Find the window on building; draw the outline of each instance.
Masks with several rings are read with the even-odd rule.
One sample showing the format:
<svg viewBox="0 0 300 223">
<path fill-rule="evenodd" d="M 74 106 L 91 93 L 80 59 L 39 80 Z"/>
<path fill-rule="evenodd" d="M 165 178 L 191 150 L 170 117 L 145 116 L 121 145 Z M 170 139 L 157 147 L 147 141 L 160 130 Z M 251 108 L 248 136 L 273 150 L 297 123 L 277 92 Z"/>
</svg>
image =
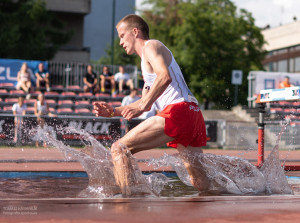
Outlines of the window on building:
<svg viewBox="0 0 300 223">
<path fill-rule="evenodd" d="M 295 60 L 295 68 L 294 72 L 300 72 L 300 57 L 296 57 Z"/>
<path fill-rule="evenodd" d="M 271 71 L 273 72 L 277 72 L 277 62 L 272 62 L 272 67 Z"/>
<path fill-rule="evenodd" d="M 270 63 L 266 64 L 263 66 L 265 71 L 270 71 L 270 65 L 269 64 Z"/>
<path fill-rule="evenodd" d="M 294 68 L 294 58 L 290 58 L 289 61 L 289 72 L 294 72 L 295 71 Z"/>
<path fill-rule="evenodd" d="M 287 64 L 288 66 L 287 60 L 280 60 L 282 61 L 278 61 L 278 67 L 277 71 L 280 72 L 287 72 L 288 71 L 288 67 Z"/>
</svg>

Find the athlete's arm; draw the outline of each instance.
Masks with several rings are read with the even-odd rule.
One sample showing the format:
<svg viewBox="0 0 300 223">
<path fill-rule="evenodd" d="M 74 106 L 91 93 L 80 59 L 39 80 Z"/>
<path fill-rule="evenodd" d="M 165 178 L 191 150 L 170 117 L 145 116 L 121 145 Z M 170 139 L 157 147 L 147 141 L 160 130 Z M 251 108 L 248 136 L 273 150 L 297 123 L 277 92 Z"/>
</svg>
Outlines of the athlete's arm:
<svg viewBox="0 0 300 223">
<path fill-rule="evenodd" d="M 137 110 L 135 109 L 138 108 L 140 103 L 141 103 L 141 99 L 140 99 L 135 102 L 128 105 L 117 107 L 115 109 L 110 105 L 106 102 L 103 101 L 94 103 L 94 109 L 96 113 L 96 116 L 108 117 L 121 116 L 122 116 L 127 119 L 130 120 L 133 118 L 137 117 L 143 113 L 143 111 Z M 149 89 L 150 88 L 144 87 L 142 93 L 142 98 L 148 93 Z"/>
</svg>

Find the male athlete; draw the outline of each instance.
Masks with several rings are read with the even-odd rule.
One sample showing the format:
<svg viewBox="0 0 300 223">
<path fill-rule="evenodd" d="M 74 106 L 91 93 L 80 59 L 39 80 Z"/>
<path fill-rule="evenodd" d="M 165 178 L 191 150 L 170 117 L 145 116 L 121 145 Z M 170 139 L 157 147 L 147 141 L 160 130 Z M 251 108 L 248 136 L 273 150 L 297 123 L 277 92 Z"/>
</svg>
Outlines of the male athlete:
<svg viewBox="0 0 300 223">
<path fill-rule="evenodd" d="M 178 65 L 169 49 L 158 40 L 149 40 L 149 29 L 147 23 L 140 17 L 136 15 L 127 15 L 116 26 L 120 40 L 120 44 L 124 49 L 128 55 L 135 54 L 139 55 L 141 59 L 141 65 L 143 77 L 145 82 L 141 99 L 129 105 L 114 108 L 105 102 L 94 103 L 94 107 L 97 116 L 109 117 L 118 116 L 122 116 L 129 120 L 139 116 L 144 112 L 150 109 L 154 102 L 161 112 L 157 115 L 147 119 L 131 130 L 127 134 L 112 145 L 111 151 L 114 167 L 114 172 L 116 180 L 121 189 L 123 195 L 127 196 L 131 195 L 130 185 L 132 185 L 134 180 L 134 169 L 130 160 L 131 154 L 158 147 L 166 143 L 170 147 L 176 148 L 181 156 L 191 178 L 191 182 L 195 187 L 201 191 L 205 191 L 209 184 L 208 179 L 200 166 L 195 165 L 193 158 L 189 154 L 196 152 L 202 152 L 200 147 L 206 145 L 206 132 L 204 120 L 201 112 L 196 100 L 192 95 L 188 88 Z"/>
</svg>

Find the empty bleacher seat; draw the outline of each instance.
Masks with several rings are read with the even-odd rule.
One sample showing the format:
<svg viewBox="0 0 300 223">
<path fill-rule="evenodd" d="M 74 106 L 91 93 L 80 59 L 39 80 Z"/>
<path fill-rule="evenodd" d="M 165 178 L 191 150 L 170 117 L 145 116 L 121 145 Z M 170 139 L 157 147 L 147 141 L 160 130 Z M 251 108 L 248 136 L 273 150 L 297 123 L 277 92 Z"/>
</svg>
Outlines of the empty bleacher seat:
<svg viewBox="0 0 300 223">
<path fill-rule="evenodd" d="M 300 101 L 297 101 L 293 102 L 293 107 L 298 108 L 300 108 Z"/>
<path fill-rule="evenodd" d="M 72 108 L 74 104 L 72 100 L 58 100 L 58 107 L 61 108 Z"/>
<path fill-rule="evenodd" d="M 270 108 L 270 113 L 275 114 L 282 114 L 283 112 L 283 108 Z"/>
<path fill-rule="evenodd" d="M 26 96 L 25 92 L 21 90 L 10 90 L 10 92 L 9 92 L 11 97 L 18 97 L 22 96 L 22 97 Z"/>
<path fill-rule="evenodd" d="M 34 107 L 27 107 L 26 112 L 26 114 L 34 114 Z"/>
<path fill-rule="evenodd" d="M 13 114 L 12 110 L 12 106 L 5 105 L 4 107 L 3 105 L 3 109 L 2 112 L 5 113 L 9 114 Z"/>
<path fill-rule="evenodd" d="M 60 115 L 74 115 L 74 113 L 72 109 L 70 108 L 58 108 L 57 110 L 57 114 Z"/>
<path fill-rule="evenodd" d="M 297 113 L 297 109 L 293 108 L 285 108 L 287 109 L 283 109 L 283 111 L 286 115 L 291 114 L 296 114 Z"/>
<path fill-rule="evenodd" d="M 53 114 L 56 114 L 57 113 L 55 108 L 51 107 L 49 107 L 49 112 Z"/>
<path fill-rule="evenodd" d="M 32 97 L 36 97 L 43 92 L 39 91 L 32 91 L 34 92 L 30 92 L 30 93 Z"/>
<path fill-rule="evenodd" d="M 85 108 L 78 108 L 80 109 L 75 109 L 75 113 L 78 115 L 83 115 L 87 116 L 94 115 L 89 109 Z"/>
<path fill-rule="evenodd" d="M 96 98 L 94 99 L 99 101 L 102 100 L 107 100 L 111 98 L 110 94 L 106 93 L 97 93 L 94 98 Z"/>
<path fill-rule="evenodd" d="M 82 92 L 84 93 L 79 93 L 78 95 L 78 99 L 92 99 L 94 97 L 92 93 L 88 92 Z"/>
<path fill-rule="evenodd" d="M 27 99 L 23 102 L 28 106 L 26 107 L 30 107 L 34 106 L 34 105 L 36 101 L 36 99 Z"/>
<path fill-rule="evenodd" d="M 111 97 L 116 98 L 123 98 L 127 95 L 123 94 L 115 94 Z"/>
<path fill-rule="evenodd" d="M 280 107 L 284 108 L 288 108 L 293 106 L 293 102 L 287 101 L 280 101 L 278 102 L 280 106 Z"/>
<path fill-rule="evenodd" d="M 50 109 L 50 107 L 55 108 L 57 107 L 57 104 L 55 100 L 53 99 L 47 99 L 45 100 L 49 107 Z"/>
<path fill-rule="evenodd" d="M 0 97 L 3 98 L 4 98 L 10 95 L 7 90 L 8 89 L 0 89 Z"/>
<path fill-rule="evenodd" d="M 59 97 L 59 93 L 57 92 L 51 91 L 49 92 L 45 92 L 44 94 L 46 99 L 53 99 L 57 100 Z"/>
<path fill-rule="evenodd" d="M 50 87 L 51 91 L 55 91 L 60 92 L 66 91 L 66 87 L 65 89 L 63 85 L 53 85 L 52 87 L 51 85 L 51 89 Z"/>
<path fill-rule="evenodd" d="M 113 107 L 117 107 L 121 106 L 122 102 L 120 101 L 112 101 L 107 103 Z"/>
<path fill-rule="evenodd" d="M 13 83 L 0 83 L 0 88 L 2 89 L 11 90 L 15 90 L 16 89 Z"/>
<path fill-rule="evenodd" d="M 66 88 L 68 90 L 66 91 L 77 92 L 83 92 L 83 89 L 78 85 L 71 85 Z"/>
<path fill-rule="evenodd" d="M 88 101 L 76 101 L 75 104 L 75 108 L 77 109 L 82 108 L 86 108 L 90 110 L 93 108 L 93 104 Z"/>
<path fill-rule="evenodd" d="M 18 102 L 18 98 L 7 98 L 6 97 L 4 106 L 11 106 L 16 103 Z"/>
<path fill-rule="evenodd" d="M 75 92 L 62 92 L 59 97 L 61 100 L 73 100 L 77 99 L 77 96 Z"/>
</svg>

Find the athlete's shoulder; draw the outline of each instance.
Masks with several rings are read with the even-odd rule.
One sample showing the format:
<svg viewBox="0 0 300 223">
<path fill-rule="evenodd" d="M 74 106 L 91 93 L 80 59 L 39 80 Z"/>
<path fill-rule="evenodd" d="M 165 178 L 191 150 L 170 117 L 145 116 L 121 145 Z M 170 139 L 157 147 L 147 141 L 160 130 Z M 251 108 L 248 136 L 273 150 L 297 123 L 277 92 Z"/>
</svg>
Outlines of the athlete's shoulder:
<svg viewBox="0 0 300 223">
<path fill-rule="evenodd" d="M 152 40 L 152 39 L 148 41 L 145 46 L 143 51 L 144 51 L 143 53 L 147 55 L 147 54 L 149 55 L 150 53 L 150 55 L 154 53 L 154 54 L 159 53 L 161 53 L 165 51 L 168 51 L 167 47 L 160 41 L 158 40 Z"/>
</svg>

